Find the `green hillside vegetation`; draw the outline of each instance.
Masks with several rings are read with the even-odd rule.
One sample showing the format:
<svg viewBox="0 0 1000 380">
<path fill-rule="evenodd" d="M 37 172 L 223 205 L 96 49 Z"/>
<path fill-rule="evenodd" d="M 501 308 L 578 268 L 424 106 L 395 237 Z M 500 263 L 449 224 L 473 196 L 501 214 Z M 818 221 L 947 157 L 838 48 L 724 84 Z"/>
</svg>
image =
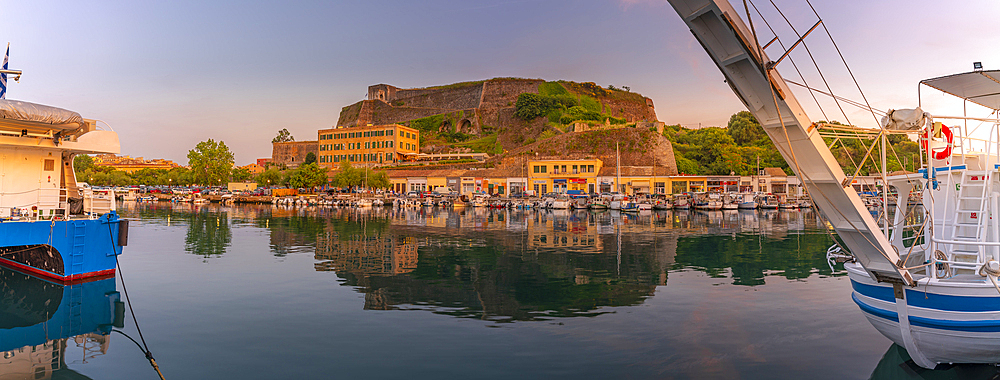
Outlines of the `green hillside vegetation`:
<svg viewBox="0 0 1000 380">
<path fill-rule="evenodd" d="M 537 140 L 542 140 L 570 130 L 570 124 L 581 121 L 593 124 L 602 124 L 606 122 L 617 125 L 625 125 L 626 119 L 613 117 L 602 109 L 601 99 L 612 99 L 628 101 L 645 104 L 642 95 L 618 89 L 611 86 L 604 88 L 591 82 L 579 83 L 564 81 L 552 81 L 539 84 L 539 94 L 523 93 L 519 95 L 515 104 L 515 116 L 525 122 L 530 122 L 538 118 L 545 118 L 547 128 L 536 135 L 515 136 L 515 142 L 529 144 Z M 455 131 L 457 124 L 466 117 L 463 110 L 411 120 L 409 126 L 421 132 L 421 146 L 445 146 L 470 148 L 475 152 L 494 154 L 501 154 L 505 151 L 498 136 L 505 132 L 491 126 L 483 126 L 481 135 L 476 135 Z M 473 85 L 482 82 L 464 82 L 446 86 L 449 88 Z M 447 123 L 451 128 L 440 128 Z M 346 110 L 342 112 L 354 112 L 354 110 Z"/>
<path fill-rule="evenodd" d="M 685 174 L 710 175 L 726 175 L 733 173 L 740 175 L 754 175 L 759 157 L 760 168 L 771 167 L 782 168 L 788 174 L 792 173 L 790 168 L 766 134 L 757 120 L 748 111 L 742 111 L 731 116 L 727 128 L 712 127 L 697 129 L 685 129 L 677 125 L 664 127 L 664 134 L 672 143 L 679 172 Z M 850 175 L 854 173 L 862 157 L 874 141 L 867 139 L 842 139 L 836 140 L 825 138 L 840 166 Z M 905 170 L 914 171 L 914 162 L 918 160 L 919 150 L 917 144 L 902 135 L 889 135 L 888 171 Z M 872 175 L 880 172 L 870 157 L 860 171 L 860 175 Z"/>
<path fill-rule="evenodd" d="M 627 97 L 619 94 L 630 94 L 642 101 L 641 95 L 618 90 L 605 89 L 592 83 L 578 83 L 560 81 L 556 82 L 546 82 L 539 85 L 539 94 L 523 93 L 519 95 L 515 107 L 515 116 L 522 120 L 527 121 L 546 116 L 550 125 L 565 131 L 565 127 L 577 121 L 602 122 L 608 120 L 613 124 L 624 124 L 626 119 L 616 118 L 603 112 L 599 97 Z M 566 86 L 571 86 L 575 91 L 571 92 Z"/>
</svg>

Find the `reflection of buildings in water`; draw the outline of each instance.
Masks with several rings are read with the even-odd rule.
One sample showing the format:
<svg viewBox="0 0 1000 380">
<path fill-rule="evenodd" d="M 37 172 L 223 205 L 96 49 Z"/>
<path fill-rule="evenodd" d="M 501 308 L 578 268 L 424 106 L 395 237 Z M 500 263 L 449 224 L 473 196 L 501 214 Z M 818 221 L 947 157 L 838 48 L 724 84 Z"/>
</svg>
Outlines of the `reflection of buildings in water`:
<svg viewBox="0 0 1000 380">
<path fill-rule="evenodd" d="M 16 379 L 85 378 L 66 367 L 67 349 L 80 348 L 83 362 L 107 352 L 112 327 L 123 327 L 124 307 L 115 288 L 115 278 L 110 278 L 65 286 L 51 283 L 0 267 L 0 379 Z"/>
<path fill-rule="evenodd" d="M 0 353 L 0 380 L 43 379 L 88 379 L 86 377 L 69 368 L 66 363 L 66 354 L 71 338 L 76 348 L 81 348 L 83 355 L 82 364 L 90 359 L 107 353 L 111 336 L 93 333 L 88 333 L 69 338 L 54 339 L 38 345 L 24 347 Z"/>
<path fill-rule="evenodd" d="M 370 236 L 356 235 L 341 237 L 335 232 L 320 235 L 317 239 L 315 257 L 319 261 L 315 265 L 316 271 L 328 271 L 347 272 L 358 277 L 385 275 L 397 275 L 411 272 L 416 269 L 418 256 L 416 238 L 382 233 Z"/>
<path fill-rule="evenodd" d="M 569 214 L 561 215 L 555 214 L 550 218 L 539 215 L 527 218 L 524 222 L 527 238 L 527 246 L 533 248 L 555 248 L 584 247 L 591 248 L 595 252 L 603 249 L 599 234 L 598 228 L 589 221 L 585 213 L 583 218 L 570 218 Z M 565 212 L 567 210 L 557 210 Z"/>
</svg>

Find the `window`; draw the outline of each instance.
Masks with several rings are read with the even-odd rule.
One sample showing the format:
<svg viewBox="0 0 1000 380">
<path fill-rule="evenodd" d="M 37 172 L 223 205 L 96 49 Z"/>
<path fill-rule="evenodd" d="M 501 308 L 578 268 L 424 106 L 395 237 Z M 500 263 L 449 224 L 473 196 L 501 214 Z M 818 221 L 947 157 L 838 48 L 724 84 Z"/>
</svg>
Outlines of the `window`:
<svg viewBox="0 0 1000 380">
<path fill-rule="evenodd" d="M 563 173 L 566 173 L 567 171 L 567 165 L 562 165 L 561 169 Z"/>
<path fill-rule="evenodd" d="M 687 192 L 688 190 L 687 185 L 688 185 L 687 181 L 672 181 L 671 190 L 671 192 L 675 194 L 680 193 Z"/>
<path fill-rule="evenodd" d="M 539 168 L 541 168 L 541 173 L 547 173 L 547 165 L 543 165 Z"/>
<path fill-rule="evenodd" d="M 574 165 L 572 166 L 573 174 L 578 174 L 578 165 Z"/>
<path fill-rule="evenodd" d="M 533 167 L 533 173 L 540 173 L 540 167 L 536 165 L 534 166 Z M 537 185 L 536 186 L 537 188 Z"/>
<path fill-rule="evenodd" d="M 52 159 L 45 159 L 44 162 L 44 170 L 47 171 L 54 171 L 54 160 Z"/>
<path fill-rule="evenodd" d="M 595 165 L 588 165 L 588 172 L 590 173 L 594 173 L 595 171 Z"/>
</svg>

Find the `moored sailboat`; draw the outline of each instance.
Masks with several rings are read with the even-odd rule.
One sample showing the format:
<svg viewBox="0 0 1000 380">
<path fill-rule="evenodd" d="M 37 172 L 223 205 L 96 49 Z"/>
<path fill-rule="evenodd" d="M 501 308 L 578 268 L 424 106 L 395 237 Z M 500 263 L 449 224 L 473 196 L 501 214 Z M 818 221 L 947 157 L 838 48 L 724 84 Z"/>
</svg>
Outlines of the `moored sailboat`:
<svg viewBox="0 0 1000 380">
<path fill-rule="evenodd" d="M 828 258 L 844 261 L 853 289 L 852 298 L 877 331 L 906 349 L 915 364 L 931 369 L 940 363 L 1000 363 L 1000 208 L 1000 146 L 996 140 L 1000 130 L 1000 70 L 968 72 L 924 80 L 920 84 L 992 110 L 991 118 L 941 117 L 937 120 L 958 120 L 946 126 L 918 108 L 910 110 L 889 110 L 876 130 L 811 122 L 776 67 L 806 37 L 802 37 L 775 62 L 768 58 L 767 45 L 760 46 L 756 31 L 750 29 L 726 0 L 668 0 L 725 76 L 728 84 L 754 115 L 810 195 L 812 206 L 819 210 L 840 240 L 828 250 Z M 859 193 L 850 185 L 857 174 L 847 175 L 837 162 L 820 133 L 830 127 L 865 135 L 882 149 L 872 161 L 880 168 L 884 189 L 876 202 L 880 209 L 870 213 Z M 904 134 L 920 141 L 920 172 L 888 175 L 886 145 L 888 134 Z M 907 202 L 898 202 L 894 208 L 886 207 L 889 187 L 899 194 L 909 194 L 914 188 L 921 189 L 923 208 L 906 208 Z M 982 129 L 978 135 L 958 124 L 973 120 Z"/>
</svg>

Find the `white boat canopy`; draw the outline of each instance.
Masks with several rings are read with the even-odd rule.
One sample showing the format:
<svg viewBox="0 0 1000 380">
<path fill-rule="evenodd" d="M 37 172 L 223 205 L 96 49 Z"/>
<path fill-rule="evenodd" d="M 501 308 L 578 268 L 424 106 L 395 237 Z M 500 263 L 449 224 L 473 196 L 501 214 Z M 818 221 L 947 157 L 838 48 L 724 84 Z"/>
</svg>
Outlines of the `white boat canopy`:
<svg viewBox="0 0 1000 380">
<path fill-rule="evenodd" d="M 51 135 L 55 133 L 66 135 L 74 132 L 83 133 L 87 131 L 87 122 L 79 113 L 55 107 L 15 100 L 0 99 L 0 130 L 10 132 L 25 131 L 32 134 Z"/>
<path fill-rule="evenodd" d="M 1000 110 L 1000 70 L 982 70 L 923 80 L 920 83 L 952 95 L 983 106 L 995 110 Z"/>
</svg>

